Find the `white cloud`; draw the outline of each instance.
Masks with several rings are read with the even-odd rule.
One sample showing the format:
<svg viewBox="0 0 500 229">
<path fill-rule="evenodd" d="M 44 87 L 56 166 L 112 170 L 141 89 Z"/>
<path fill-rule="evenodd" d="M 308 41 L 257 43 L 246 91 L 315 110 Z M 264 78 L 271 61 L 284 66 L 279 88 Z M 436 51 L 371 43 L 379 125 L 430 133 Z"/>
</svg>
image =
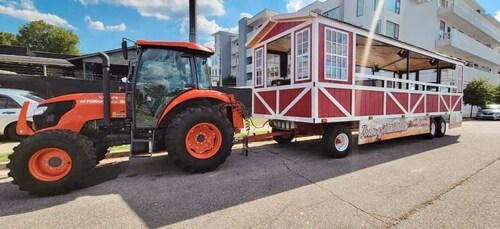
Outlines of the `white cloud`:
<svg viewBox="0 0 500 229">
<path fill-rule="evenodd" d="M 496 12 L 495 18 L 500 22 L 500 10 Z"/>
<path fill-rule="evenodd" d="M 246 18 L 251 18 L 254 16 L 252 14 L 244 12 L 245 13 L 240 13 L 240 19 L 243 18 L 248 17 Z"/>
<path fill-rule="evenodd" d="M 0 14 L 8 15 L 8 16 L 16 18 L 27 21 L 34 21 L 41 20 L 49 24 L 53 25 L 73 29 L 77 29 L 68 22 L 68 21 L 56 15 L 48 13 L 43 13 L 38 11 L 31 0 L 22 0 L 21 2 L 7 1 L 0 1 Z"/>
<path fill-rule="evenodd" d="M 205 36 L 207 37 L 219 31 L 225 31 L 233 33 L 238 33 L 238 26 L 227 28 L 221 27 L 221 26 L 217 24 L 215 20 L 208 20 L 206 17 L 202 16 L 198 16 L 197 19 L 197 32 L 199 36 Z M 188 33 L 189 21 L 186 17 L 182 22 L 180 30 L 179 30 L 181 34 L 185 35 Z"/>
<path fill-rule="evenodd" d="M 142 0 L 102 0 L 102 1 L 110 4 L 122 6 L 136 9 L 141 16 L 148 17 L 153 17 L 160 20 L 165 20 L 183 18 L 188 17 L 189 1 L 185 0 L 152 0 L 148 1 Z M 198 0 L 197 5 L 198 15 L 211 16 L 220 16 L 225 14 L 223 0 Z"/>
<path fill-rule="evenodd" d="M 36 10 L 35 5 L 34 7 L 33 1 L 29 0 L 21 0 L 21 3 L 20 4 L 22 8 L 30 10 Z"/>
<path fill-rule="evenodd" d="M 106 25 L 102 22 L 97 20 L 91 20 L 93 19 L 89 16 L 85 16 L 84 20 L 87 24 L 88 27 L 99 31 L 115 31 L 113 32 L 120 31 L 125 31 L 127 27 L 125 27 L 127 26 L 123 23 L 116 25 Z"/>
<path fill-rule="evenodd" d="M 293 13 L 315 1 L 316 0 L 287 0 L 286 8 L 289 13 Z"/>
<path fill-rule="evenodd" d="M 87 5 L 95 5 L 99 3 L 99 0 L 79 0 L 81 4 L 86 6 Z"/>
</svg>

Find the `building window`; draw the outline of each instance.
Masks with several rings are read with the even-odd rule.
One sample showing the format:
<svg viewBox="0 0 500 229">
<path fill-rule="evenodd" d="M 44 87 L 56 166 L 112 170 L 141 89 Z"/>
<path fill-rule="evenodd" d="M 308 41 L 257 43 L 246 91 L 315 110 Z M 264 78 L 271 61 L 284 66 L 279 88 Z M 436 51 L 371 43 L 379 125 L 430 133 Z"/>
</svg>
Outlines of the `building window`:
<svg viewBox="0 0 500 229">
<path fill-rule="evenodd" d="M 337 19 L 341 19 L 340 11 L 340 7 L 337 7 L 324 13 L 323 15 L 328 17 L 330 18 Z"/>
<path fill-rule="evenodd" d="M 259 48 L 261 49 L 256 50 L 255 57 L 255 86 L 263 86 L 263 48 Z"/>
<path fill-rule="evenodd" d="M 295 46 L 296 54 L 296 81 L 305 80 L 309 79 L 310 77 L 310 73 L 309 69 L 310 63 L 309 57 L 310 45 L 310 31 L 311 30 L 307 29 L 306 30 L 296 33 L 296 48 Z"/>
<path fill-rule="evenodd" d="M 446 36 L 446 23 L 442 21 L 440 21 L 439 36 L 439 40 L 444 40 Z"/>
<path fill-rule="evenodd" d="M 393 38 L 398 39 L 399 39 L 399 25 L 393 22 L 389 21 L 387 21 L 386 26 L 386 35 Z"/>
<path fill-rule="evenodd" d="M 363 16 L 364 12 L 364 0 L 357 0 L 357 17 Z"/>
<path fill-rule="evenodd" d="M 388 3 L 388 9 L 393 12 L 399 14 L 400 14 L 401 0 L 389 0 Z"/>
<path fill-rule="evenodd" d="M 381 29 L 382 24 L 381 26 L 381 20 L 378 20 L 376 25 L 375 32 L 376 33 L 380 34 L 382 31 L 382 27 Z"/>
<path fill-rule="evenodd" d="M 271 86 L 275 85 L 274 81 L 281 79 L 280 68 L 280 55 L 274 54 L 267 54 L 267 61 L 266 65 L 267 71 L 267 76 L 266 78 L 268 87 Z"/>
<path fill-rule="evenodd" d="M 349 50 L 349 34 L 327 28 L 325 31 L 325 79 L 334 80 L 340 80 L 347 81 Z"/>
</svg>

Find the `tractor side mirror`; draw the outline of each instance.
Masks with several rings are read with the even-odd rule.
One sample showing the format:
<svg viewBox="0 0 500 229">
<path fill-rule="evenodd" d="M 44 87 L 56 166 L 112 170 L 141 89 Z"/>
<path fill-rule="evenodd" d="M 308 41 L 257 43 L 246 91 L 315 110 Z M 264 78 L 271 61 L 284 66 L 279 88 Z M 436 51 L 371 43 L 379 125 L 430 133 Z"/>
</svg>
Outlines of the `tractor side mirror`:
<svg viewBox="0 0 500 229">
<path fill-rule="evenodd" d="M 123 58 L 126 60 L 128 60 L 128 51 L 127 42 L 126 40 L 122 40 L 121 46 L 123 55 Z"/>
</svg>

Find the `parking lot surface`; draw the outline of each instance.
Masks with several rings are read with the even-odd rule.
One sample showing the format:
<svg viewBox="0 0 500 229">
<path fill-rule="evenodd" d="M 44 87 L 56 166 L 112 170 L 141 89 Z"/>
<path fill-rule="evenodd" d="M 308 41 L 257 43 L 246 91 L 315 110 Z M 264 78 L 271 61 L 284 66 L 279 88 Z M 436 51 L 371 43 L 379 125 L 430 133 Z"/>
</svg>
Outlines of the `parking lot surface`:
<svg viewBox="0 0 500 229">
<path fill-rule="evenodd" d="M 467 121 L 462 128 L 447 131 L 447 137 L 430 140 L 414 137 L 394 140 L 356 147 L 348 157 L 343 159 L 330 159 L 322 153 L 319 139 L 315 137 L 299 140 L 288 145 L 278 145 L 273 142 L 254 143 L 249 157 L 241 156 L 237 145 L 226 163 L 216 171 L 204 174 L 187 174 L 176 168 L 166 156 L 113 163 L 98 168 L 86 188 L 62 196 L 39 198 L 20 191 L 6 177 L 6 171 L 0 171 L 0 224 L 4 228 L 109 228 L 165 227 L 182 228 L 346 228 L 424 228 L 447 227 L 470 228 L 500 228 L 500 122 L 484 121 Z"/>
</svg>

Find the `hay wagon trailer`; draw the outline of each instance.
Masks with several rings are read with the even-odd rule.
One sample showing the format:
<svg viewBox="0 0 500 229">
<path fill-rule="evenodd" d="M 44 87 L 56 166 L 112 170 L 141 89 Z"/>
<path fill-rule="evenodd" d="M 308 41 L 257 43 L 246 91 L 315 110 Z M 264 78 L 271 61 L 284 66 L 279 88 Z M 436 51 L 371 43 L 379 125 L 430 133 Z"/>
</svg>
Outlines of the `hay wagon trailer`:
<svg viewBox="0 0 500 229">
<path fill-rule="evenodd" d="M 273 137 L 279 143 L 290 143 L 296 134 L 315 135 L 322 135 L 323 146 L 328 154 L 336 158 L 345 157 L 350 151 L 354 141 L 352 132 L 359 131 L 357 143 L 364 144 L 384 140 L 415 135 L 425 135 L 429 138 L 444 136 L 447 128 L 447 122 L 449 128 L 461 126 L 462 108 L 463 63 L 456 59 L 402 42 L 390 37 L 377 34 L 356 26 L 322 16 L 312 12 L 275 15 L 265 23 L 249 38 L 246 45 L 253 53 L 252 61 L 253 69 L 253 116 L 269 119 L 273 130 Z"/>
</svg>

